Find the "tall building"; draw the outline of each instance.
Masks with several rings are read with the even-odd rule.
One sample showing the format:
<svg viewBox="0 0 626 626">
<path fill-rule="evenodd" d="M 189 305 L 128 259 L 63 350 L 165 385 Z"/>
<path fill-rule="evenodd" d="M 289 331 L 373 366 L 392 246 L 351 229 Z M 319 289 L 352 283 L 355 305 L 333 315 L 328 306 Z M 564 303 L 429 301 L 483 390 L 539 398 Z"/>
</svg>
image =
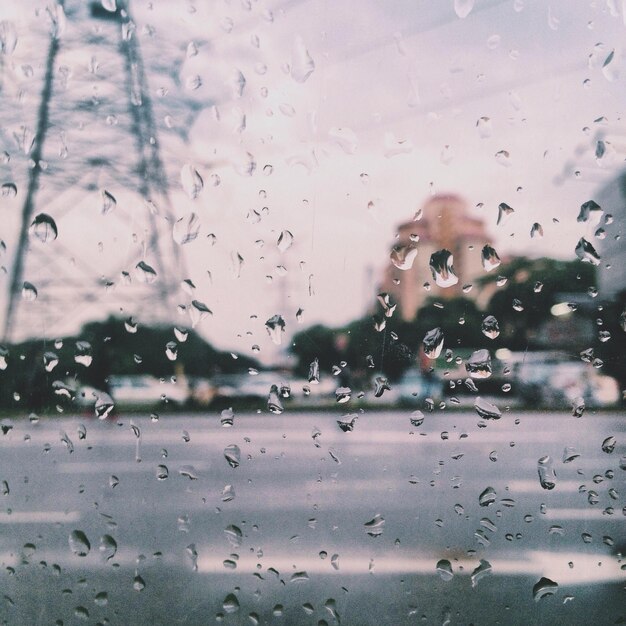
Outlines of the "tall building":
<svg viewBox="0 0 626 626">
<path fill-rule="evenodd" d="M 439 194 L 430 198 L 414 219 L 398 226 L 395 240 L 391 252 L 391 258 L 379 290 L 389 293 L 398 306 L 402 320 L 411 321 L 427 297 L 449 298 L 463 295 L 470 297 L 477 295 L 477 288 L 464 292 L 463 288 L 471 284 L 475 278 L 484 274 L 481 262 L 482 247 L 489 242 L 483 221 L 468 215 L 466 202 L 457 194 Z M 429 263 L 432 254 L 443 249 L 448 250 L 452 255 L 452 265 L 459 280 L 455 285 L 443 288 L 435 285 Z"/>
</svg>

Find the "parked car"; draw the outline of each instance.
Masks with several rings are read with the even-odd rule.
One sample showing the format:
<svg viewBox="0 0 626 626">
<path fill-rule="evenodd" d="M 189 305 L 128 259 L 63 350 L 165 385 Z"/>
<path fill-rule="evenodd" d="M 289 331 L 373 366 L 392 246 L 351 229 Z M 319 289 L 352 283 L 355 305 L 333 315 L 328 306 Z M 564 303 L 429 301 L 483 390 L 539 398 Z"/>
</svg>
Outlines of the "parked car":
<svg viewBox="0 0 626 626">
<path fill-rule="evenodd" d="M 160 380 L 150 375 L 126 376 L 111 375 L 109 381 L 111 395 L 116 403 L 122 405 L 148 405 L 160 403 L 165 401 L 179 405 L 185 404 L 189 397 L 189 388 L 186 380 L 180 379 L 175 382 L 168 379 Z"/>
</svg>

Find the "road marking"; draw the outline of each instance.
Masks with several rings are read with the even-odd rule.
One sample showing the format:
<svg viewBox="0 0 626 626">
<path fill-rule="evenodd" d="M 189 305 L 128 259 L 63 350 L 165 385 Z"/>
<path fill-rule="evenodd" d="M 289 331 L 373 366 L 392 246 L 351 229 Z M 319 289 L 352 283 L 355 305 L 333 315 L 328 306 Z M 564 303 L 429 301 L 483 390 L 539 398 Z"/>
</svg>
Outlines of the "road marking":
<svg viewBox="0 0 626 626">
<path fill-rule="evenodd" d="M 572 508 L 548 508 L 545 515 L 548 519 L 577 520 L 602 519 L 606 521 L 623 523 L 623 516 L 614 514 L 615 515 L 608 515 L 604 513 L 604 509 L 600 508 L 593 508 L 589 507 L 584 509 Z"/>
<path fill-rule="evenodd" d="M 43 523 L 76 522 L 81 519 L 81 514 L 77 511 L 13 511 L 12 513 L 0 512 L 0 523 L 5 524 L 17 524 L 22 523 L 26 524 Z"/>
</svg>

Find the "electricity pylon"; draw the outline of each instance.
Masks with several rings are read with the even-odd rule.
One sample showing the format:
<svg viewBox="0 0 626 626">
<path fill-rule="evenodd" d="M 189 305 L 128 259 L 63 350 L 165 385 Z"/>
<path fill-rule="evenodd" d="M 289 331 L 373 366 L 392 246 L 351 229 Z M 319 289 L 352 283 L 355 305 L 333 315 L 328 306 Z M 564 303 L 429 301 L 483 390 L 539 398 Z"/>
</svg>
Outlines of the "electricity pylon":
<svg viewBox="0 0 626 626">
<path fill-rule="evenodd" d="M 33 337 L 53 337 L 77 330 L 81 322 L 119 313 L 145 323 L 172 323 L 176 312 L 175 295 L 185 274 L 183 259 L 171 233 L 174 221 L 167 174 L 162 159 L 152 102 L 137 34 L 126 0 L 105 3 L 62 0 L 48 13 L 52 24 L 34 133 L 22 124 L 14 134 L 29 172 L 17 190 L 7 187 L 6 196 L 14 193 L 21 202 L 19 233 L 8 272 L 8 293 L 4 323 L 4 341 Z M 6 134 L 0 137 L 0 152 L 10 156 L 15 150 Z"/>
</svg>

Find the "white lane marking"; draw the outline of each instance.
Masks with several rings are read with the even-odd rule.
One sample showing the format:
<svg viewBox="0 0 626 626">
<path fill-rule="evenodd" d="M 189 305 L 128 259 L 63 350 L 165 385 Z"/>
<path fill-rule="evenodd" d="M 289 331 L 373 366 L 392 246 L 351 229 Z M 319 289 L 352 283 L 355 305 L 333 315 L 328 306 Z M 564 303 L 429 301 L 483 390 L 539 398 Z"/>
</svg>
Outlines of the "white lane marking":
<svg viewBox="0 0 626 626">
<path fill-rule="evenodd" d="M 339 577 L 347 575 L 389 574 L 393 575 L 416 574 L 436 576 L 436 563 L 443 558 L 449 559 L 455 576 L 469 576 L 479 564 L 478 560 L 456 559 L 446 553 L 425 555 L 409 554 L 400 555 L 395 551 L 374 557 L 370 554 L 340 552 L 338 560 L 338 571 L 333 568 L 329 558 L 323 560 L 317 555 L 295 555 L 282 552 L 282 548 L 269 551 L 275 556 L 259 559 L 247 554 L 242 554 L 235 569 L 226 569 L 223 564 L 228 552 L 222 545 L 196 544 L 198 573 L 210 575 L 227 575 L 257 572 L 266 578 L 273 575 L 266 570 L 273 568 L 279 572 L 279 576 L 287 581 L 295 572 L 306 572 L 308 576 L 329 575 Z M 492 576 L 513 575 L 526 575 L 538 579 L 544 575 L 558 583 L 560 587 L 605 583 L 625 580 L 626 576 L 615 556 L 602 553 L 590 554 L 584 553 L 545 551 L 529 551 L 502 555 L 487 559 L 492 567 Z M 37 553 L 38 559 L 57 564 L 68 570 L 77 569 L 95 570 L 109 568 L 115 563 L 125 566 L 135 566 L 141 575 L 141 569 L 154 567 L 155 559 L 150 559 L 143 565 L 137 565 L 137 555 L 142 552 L 139 548 L 127 547 L 119 551 L 109 563 L 93 548 L 87 557 L 76 557 L 67 550 L 42 550 Z M 169 567 L 191 568 L 191 560 L 180 551 L 180 556 L 164 555 L 157 560 Z M 15 565 L 18 561 L 19 550 L 0 554 L 0 562 L 6 565 Z M 262 569 L 256 568 L 259 563 L 263 565 Z"/>
<path fill-rule="evenodd" d="M 626 577 L 615 557 L 604 554 L 592 554 L 565 552 L 531 551 L 507 558 L 489 558 L 493 575 L 525 575 L 537 577 L 545 576 L 554 580 L 561 586 L 590 584 L 622 580 Z M 305 571 L 308 575 L 323 574 L 341 575 L 368 574 L 371 563 L 373 573 L 394 574 L 436 574 L 436 563 L 441 558 L 446 558 L 446 554 L 426 558 L 414 556 L 393 554 L 378 556 L 371 561 L 372 556 L 348 554 L 340 553 L 338 560 L 339 570 L 333 570 L 329 559 L 321 560 L 318 556 L 306 557 L 282 555 L 264 559 L 263 563 L 267 568 L 272 567 L 280 572 L 282 578 L 288 579 L 295 572 Z M 223 560 L 214 556 L 210 547 L 197 546 L 199 554 L 198 563 L 198 572 L 214 574 L 242 571 L 256 571 L 257 560 L 245 556 L 240 559 L 236 570 L 225 570 Z M 455 574 L 470 575 L 478 565 L 478 560 L 454 559 L 448 556 Z M 261 570 L 262 575 L 268 575 Z M 212 556 L 205 556 L 207 552 Z"/>
<path fill-rule="evenodd" d="M 0 512 L 0 524 L 37 523 L 50 523 L 77 522 L 82 518 L 81 513 L 77 511 L 15 511 L 10 514 L 4 512 Z"/>
<path fill-rule="evenodd" d="M 323 430 L 318 442 L 328 445 L 343 445 L 348 447 L 354 444 L 378 448 L 382 445 L 408 444 L 452 447 L 456 445 L 468 446 L 515 442 L 517 444 L 563 442 L 563 436 L 558 433 L 546 431 L 507 430 L 503 432 L 476 432 L 471 429 L 462 429 L 469 436 L 459 439 L 460 430 L 449 430 L 449 440 L 441 440 L 441 431 L 419 431 L 409 434 L 410 426 L 406 431 L 366 430 L 343 433 L 334 428 Z M 291 444 L 312 442 L 311 431 L 258 430 L 235 427 L 227 430 L 210 427 L 198 433 L 189 428 L 190 442 L 184 441 L 182 434 L 183 428 L 174 430 L 170 428 L 150 430 L 150 425 L 142 426 L 141 443 L 148 445 L 217 446 L 242 441 L 244 437 L 250 440 L 252 444 L 280 444 L 288 448 Z M 103 445 L 128 446 L 135 446 L 138 440 L 129 428 L 117 431 L 89 430 L 85 441 L 79 441 L 71 431 L 66 431 L 75 446 Z M 30 432 L 30 440 L 14 437 L 1 441 L 2 447 L 34 447 L 46 443 L 62 445 L 58 434 L 50 431 L 42 432 Z"/>
<path fill-rule="evenodd" d="M 572 508 L 548 508 L 545 515 L 548 519 L 571 520 L 579 520 L 602 519 L 608 522 L 618 522 L 623 523 L 623 516 L 618 514 L 610 515 L 605 514 L 603 508 L 593 508 L 589 507 L 584 509 Z"/>
<path fill-rule="evenodd" d="M 112 474 L 145 473 L 155 474 L 158 464 L 166 464 L 171 473 L 177 473 L 185 466 L 192 466 L 195 470 L 200 472 L 210 469 L 211 465 L 205 461 L 192 460 L 177 460 L 175 464 L 167 463 L 167 459 L 163 459 L 161 463 L 153 460 L 139 462 L 133 461 L 122 461 L 100 462 L 88 463 L 90 462 L 74 462 L 60 463 L 56 465 L 56 472 L 60 474 L 99 474 L 108 475 Z"/>
<path fill-rule="evenodd" d="M 535 480 L 510 480 L 508 481 L 499 479 L 493 482 L 498 483 L 503 483 L 510 488 L 511 493 L 542 493 L 546 491 L 541 486 L 538 478 Z M 580 485 L 584 482 L 570 481 L 559 481 L 557 479 L 555 488 L 550 493 L 578 493 Z"/>
</svg>

